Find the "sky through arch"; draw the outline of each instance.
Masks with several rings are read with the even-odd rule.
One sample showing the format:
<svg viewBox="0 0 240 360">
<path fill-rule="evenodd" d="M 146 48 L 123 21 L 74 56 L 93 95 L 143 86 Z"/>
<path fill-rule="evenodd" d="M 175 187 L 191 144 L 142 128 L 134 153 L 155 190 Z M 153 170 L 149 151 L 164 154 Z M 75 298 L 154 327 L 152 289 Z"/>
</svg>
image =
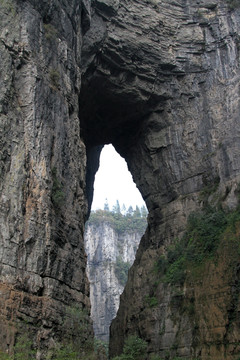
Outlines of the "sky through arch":
<svg viewBox="0 0 240 360">
<path fill-rule="evenodd" d="M 96 175 L 94 185 L 94 194 L 92 206 L 92 210 L 103 209 L 105 201 L 107 198 L 109 205 L 110 210 L 116 203 L 118 199 L 121 207 L 124 203 L 127 209 L 130 205 L 134 208 L 137 206 L 141 207 L 145 204 L 143 199 L 132 178 L 132 176 L 127 167 L 126 161 L 117 153 L 112 145 L 105 145 L 101 153 L 100 160 L 100 164 L 99 169 Z"/>
</svg>

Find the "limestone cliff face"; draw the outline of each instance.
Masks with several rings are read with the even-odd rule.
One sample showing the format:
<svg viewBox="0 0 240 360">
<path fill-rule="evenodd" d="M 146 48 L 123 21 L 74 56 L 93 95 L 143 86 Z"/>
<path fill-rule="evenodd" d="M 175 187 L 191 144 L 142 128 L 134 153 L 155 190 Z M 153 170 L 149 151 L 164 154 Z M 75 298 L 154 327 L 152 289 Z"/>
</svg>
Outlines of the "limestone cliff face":
<svg viewBox="0 0 240 360">
<path fill-rule="evenodd" d="M 76 304 L 89 310 L 89 287 L 85 271 L 86 259 L 84 250 L 83 229 L 87 211 L 85 175 L 86 159 L 85 146 L 81 138 L 78 99 L 81 83 L 80 63 L 82 35 L 89 23 L 88 1 L 22 1 L 2 0 L 0 4 L 0 52 L 1 56 L 0 73 L 0 213 L 0 286 L 1 295 L 0 306 L 0 349 L 8 351 L 14 345 L 16 332 L 21 332 L 21 323 L 25 324 L 27 334 L 31 338 L 31 333 L 35 334 L 33 342 L 38 349 L 38 357 L 42 356 L 44 349 L 49 348 L 62 340 L 61 325 L 64 321 L 67 306 Z"/>
<path fill-rule="evenodd" d="M 183 296 L 183 303 L 186 309 L 194 300 L 197 314 L 193 319 L 174 299 L 175 289 L 158 282 L 153 275 L 154 264 L 172 242 L 184 233 L 188 216 L 193 212 L 201 209 L 208 201 L 215 207 L 219 199 L 224 209 L 234 209 L 238 202 L 237 187 L 240 179 L 239 104 L 239 9 L 230 11 L 227 2 L 219 1 L 210 3 L 206 1 L 126 1 L 121 2 L 97 1 L 90 29 L 86 34 L 83 46 L 83 64 L 86 68 L 83 78 L 81 112 L 83 132 L 89 154 L 96 151 L 99 144 L 111 142 L 126 160 L 133 177 L 145 200 L 149 211 L 149 227 L 140 244 L 135 263 L 130 271 L 129 280 L 121 298 L 118 314 L 111 327 L 110 352 L 112 356 L 120 352 L 128 335 L 135 334 L 147 340 L 149 353 L 155 353 L 164 358 L 177 356 L 207 359 L 236 359 L 239 352 L 239 310 L 232 316 L 232 308 L 239 309 L 239 297 L 234 295 L 236 286 L 232 287 L 238 275 L 238 266 L 233 266 L 227 277 L 225 268 L 212 267 L 204 270 L 199 284 L 187 283 L 179 291 Z M 214 194 L 208 194 L 206 201 L 200 196 L 206 187 L 212 188 L 217 184 Z M 157 298 L 158 306 L 146 307 L 146 296 Z M 206 298 L 199 295 L 207 289 Z"/>
<path fill-rule="evenodd" d="M 237 207 L 240 176 L 239 107 L 239 61 L 240 9 L 231 9 L 226 1 L 95 0 L 92 5 L 86 0 L 54 0 L 50 1 L 20 0 L 1 0 L 0 5 L 0 43 L 1 61 L 0 92 L 1 170 L 0 265 L 1 299 L 0 304 L 1 324 L 0 344 L 4 350 L 13 344 L 17 321 L 24 320 L 36 335 L 35 340 L 39 358 L 45 347 L 62 338 L 61 325 L 66 305 L 80 303 L 82 307 L 89 308 L 89 292 L 85 269 L 86 261 L 83 246 L 83 230 L 92 195 L 92 186 L 101 148 L 106 143 L 111 143 L 126 160 L 133 177 L 145 200 L 149 211 L 149 227 L 142 240 L 111 331 L 111 355 L 121 352 L 125 338 L 133 332 L 148 341 L 148 354 L 157 353 L 166 358 L 178 356 L 215 360 L 236 359 L 239 355 L 239 259 L 234 259 L 234 266 L 230 267 L 231 249 L 219 253 L 220 262 L 204 266 L 200 283 L 187 281 L 181 291 L 183 308 L 174 299 L 174 289 L 161 283 L 156 286 L 152 271 L 155 262 L 173 240 L 184 233 L 189 214 L 204 207 L 208 201 L 214 207 L 219 201 L 224 209 L 231 210 Z M 150 309 L 145 306 L 146 294 L 152 295 L 153 289 L 159 305 Z M 191 303 L 195 304 L 195 317 L 184 311 Z M 201 195 L 206 187 L 214 189 L 204 200 Z"/>
<path fill-rule="evenodd" d="M 91 316 L 93 320 L 94 333 L 97 339 L 107 342 L 109 341 L 109 328 L 112 320 L 116 315 L 119 305 L 120 296 L 124 289 L 125 281 L 126 267 L 122 268 L 124 263 L 128 266 L 132 265 L 135 258 L 135 254 L 141 238 L 142 234 L 138 232 L 125 232 L 119 235 L 112 225 L 107 222 L 102 221 L 99 225 L 89 224 L 86 228 L 85 237 L 85 246 L 88 259 L 88 264 L 87 271 L 90 284 Z"/>
</svg>

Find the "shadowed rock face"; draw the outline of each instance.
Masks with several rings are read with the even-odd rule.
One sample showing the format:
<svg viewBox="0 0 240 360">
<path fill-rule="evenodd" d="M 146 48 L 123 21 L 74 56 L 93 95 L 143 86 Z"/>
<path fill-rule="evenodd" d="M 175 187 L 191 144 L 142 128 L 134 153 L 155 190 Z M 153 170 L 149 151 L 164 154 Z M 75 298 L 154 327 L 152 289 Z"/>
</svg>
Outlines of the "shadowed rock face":
<svg viewBox="0 0 240 360">
<path fill-rule="evenodd" d="M 239 179 L 239 100 L 238 96 L 239 78 L 239 11 L 230 12 L 226 3 L 156 1 L 128 1 L 114 2 L 115 9 L 103 1 L 97 1 L 91 27 L 84 37 L 83 48 L 83 65 L 84 71 L 80 104 L 81 124 L 88 152 L 105 143 L 112 143 L 127 162 L 134 179 L 149 209 L 149 227 L 141 242 L 135 263 L 130 272 L 128 283 L 122 296 L 118 314 L 111 327 L 110 352 L 112 356 L 121 352 L 124 339 L 134 333 L 148 341 L 148 353 L 157 353 L 163 357 L 178 355 L 185 357 L 200 357 L 204 359 L 235 359 L 239 350 L 235 344 L 239 341 L 239 325 L 236 316 L 229 328 L 232 300 L 238 308 L 238 297 L 233 301 L 231 285 L 237 275 L 235 266 L 228 272 L 228 260 L 222 258 L 226 255 L 220 254 L 222 266 L 207 265 L 202 271 L 202 281 L 196 284 L 186 283 L 183 290 L 184 296 L 178 298 L 174 289 L 161 283 L 156 287 L 156 280 L 153 274 L 154 263 L 172 241 L 183 234 L 189 214 L 202 208 L 205 202 L 201 200 L 202 189 L 218 184 L 214 200 L 212 194 L 207 200 L 213 205 L 221 198 L 224 209 L 234 209 L 238 203 L 236 190 Z M 156 297 L 159 305 L 152 308 L 146 307 L 145 294 Z M 191 305 L 194 301 L 194 316 L 183 309 Z"/>
<path fill-rule="evenodd" d="M 0 289 L 1 293 L 0 308 L 0 349 L 5 350 L 12 347 L 16 333 L 22 330 L 20 324 L 24 323 L 29 337 L 32 329 L 36 336 L 34 341 L 40 350 L 49 347 L 62 339 L 61 325 L 64 321 L 67 306 L 71 306 L 76 303 L 89 310 L 89 286 L 85 271 L 86 259 L 84 251 L 83 232 L 87 211 L 85 176 L 86 157 L 85 146 L 81 138 L 78 113 L 79 109 L 78 99 L 81 83 L 79 66 L 81 58 L 81 38 L 88 19 L 86 6 L 78 1 L 10 1 L 0 1 L 0 51 L 1 55 L 0 118 L 1 147 L 0 156 L 1 181 L 0 186 Z"/>
<path fill-rule="evenodd" d="M 96 145 L 112 142 L 117 149 L 127 160 L 135 180 L 150 208 L 159 208 L 160 204 L 171 201 L 180 194 L 193 193 L 218 176 L 222 179 L 230 179 L 232 170 L 236 176 L 237 141 L 233 125 L 237 118 L 237 98 L 232 94 L 238 88 L 238 76 L 236 70 L 238 61 L 237 14 L 230 13 L 224 4 L 176 4 L 169 2 L 161 4 L 122 1 L 115 15 L 110 17 L 109 12 L 97 8 L 92 18 L 92 26 L 85 36 L 83 46 L 83 68 L 86 68 L 83 78 L 80 102 L 81 124 L 85 140 L 89 148 Z M 227 146 L 234 141 L 234 151 Z M 103 37 L 95 39 L 93 32 Z M 231 84 L 226 92 L 226 83 Z M 223 124 L 228 123 L 227 129 Z M 145 178 L 151 176 L 151 180 Z"/>
<path fill-rule="evenodd" d="M 90 11 L 88 1 L 57 1 L 47 2 L 6 0 L 1 3 L 0 33 L 1 69 L 0 87 L 1 123 L 1 151 L 0 155 L 1 183 L 1 211 L 0 226 L 1 258 L 0 277 L 3 296 L 0 305 L 3 348 L 13 343 L 15 328 L 6 319 L 26 319 L 34 330 L 38 324 L 37 342 L 40 349 L 55 338 L 61 339 L 60 324 L 67 304 L 80 303 L 89 309 L 88 284 L 85 273 L 86 262 L 83 247 L 83 229 L 92 196 L 92 186 L 102 145 L 111 142 L 125 159 L 149 209 L 149 227 L 142 240 L 122 298 L 118 315 L 112 326 L 110 351 L 112 355 L 121 351 L 124 339 L 132 332 L 148 340 L 148 353 L 156 352 L 164 356 L 173 350 L 180 356 L 198 356 L 204 359 L 235 359 L 239 353 L 239 323 L 236 318 L 229 321 L 232 306 L 239 310 L 238 296 L 233 297 L 231 284 L 237 279 L 236 267 L 225 276 L 228 260 L 220 269 L 215 265 L 203 271 L 203 281 L 198 284 L 185 284 L 184 293 L 186 304 L 194 297 L 197 315 L 193 318 L 172 303 L 173 289 L 160 283 L 156 295 L 159 305 L 152 309 L 146 308 L 144 298 L 154 288 L 152 273 L 153 264 L 169 243 L 184 232 L 188 215 L 204 205 L 199 196 L 201 190 L 218 182 L 217 197 L 222 199 L 222 207 L 233 210 L 238 202 L 236 189 L 240 178 L 239 103 L 239 10 L 229 11 L 226 2 L 165 1 L 95 0 Z M 201 292 L 206 292 L 206 298 L 201 298 Z"/>
</svg>

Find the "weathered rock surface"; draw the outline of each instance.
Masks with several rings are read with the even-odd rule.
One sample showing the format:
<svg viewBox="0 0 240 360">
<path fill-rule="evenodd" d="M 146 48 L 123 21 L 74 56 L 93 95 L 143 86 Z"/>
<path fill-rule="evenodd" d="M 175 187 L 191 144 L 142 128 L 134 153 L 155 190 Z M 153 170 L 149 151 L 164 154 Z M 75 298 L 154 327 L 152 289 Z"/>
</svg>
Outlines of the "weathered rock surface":
<svg viewBox="0 0 240 360">
<path fill-rule="evenodd" d="M 176 355 L 214 360 L 237 359 L 239 355 L 239 291 L 235 291 L 239 275 L 237 265 L 226 270 L 224 266 L 229 263 L 222 252 L 222 267 L 213 264 L 203 270 L 201 284 L 185 284 L 184 301 L 186 307 L 194 297 L 199 321 L 195 325 L 187 314 L 183 315 L 181 306 L 172 307 L 173 289 L 159 284 L 157 297 L 160 305 L 153 309 L 146 309 L 144 299 L 153 289 L 152 266 L 159 255 L 165 251 L 166 246 L 183 233 L 188 215 L 204 205 L 199 195 L 206 186 L 212 186 L 218 179 L 218 187 L 214 194 L 226 209 L 234 209 L 238 204 L 237 187 L 240 180 L 239 101 L 239 57 L 240 9 L 229 10 L 228 4 L 224 1 L 123 0 L 119 1 L 97 0 L 92 3 L 91 15 L 88 1 L 62 0 L 45 1 L 1 0 L 0 5 L 0 50 L 1 160 L 0 277 L 2 293 L 0 308 L 1 334 L 0 344 L 3 349 L 12 345 L 17 320 L 24 319 L 37 332 L 36 342 L 39 349 L 62 337 L 60 329 L 65 305 L 80 302 L 84 308 L 89 306 L 88 285 L 85 272 L 86 262 L 83 246 L 83 225 L 91 200 L 94 175 L 98 165 L 98 157 L 103 144 L 112 143 L 127 162 L 134 179 L 146 202 L 149 212 L 149 228 L 141 243 L 126 288 L 122 296 L 118 315 L 112 326 L 111 355 L 119 353 L 128 334 L 135 333 L 148 340 L 148 354 L 157 352 L 166 357 Z M 236 318 L 231 318 L 234 307 Z M 203 290 L 207 298 L 199 295 Z"/>
<path fill-rule="evenodd" d="M 0 350 L 10 350 L 15 342 L 14 333 L 19 332 L 20 324 L 24 321 L 29 338 L 32 330 L 35 334 L 34 343 L 39 351 L 39 358 L 43 349 L 49 348 L 62 340 L 61 325 L 64 321 L 66 306 L 71 306 L 77 303 L 83 308 L 90 309 L 89 286 L 85 271 L 86 263 L 83 236 L 84 221 L 88 210 L 85 193 L 85 173 L 86 159 L 85 146 L 81 138 L 79 122 L 79 108 L 78 99 L 81 83 L 79 66 L 81 58 L 81 44 L 82 34 L 89 21 L 85 2 L 75 1 L 22 1 L 2 0 L 0 4 L 0 51 L 1 55 L 0 74 L 0 211 L 0 281 L 1 285 L 0 320 Z"/>
<path fill-rule="evenodd" d="M 117 275 L 116 270 L 117 263 L 120 261 L 131 266 L 135 259 L 135 255 L 141 238 L 143 234 L 138 232 L 124 232 L 120 234 L 107 222 L 103 220 L 99 225 L 90 224 L 86 227 L 86 231 L 84 236 L 85 240 L 85 247 L 88 258 L 88 262 L 87 271 L 90 284 L 91 315 L 93 322 L 94 333 L 96 338 L 105 342 L 109 342 L 109 328 L 112 321 L 115 317 L 119 306 L 120 296 L 124 288 L 124 279 Z"/>
<path fill-rule="evenodd" d="M 86 35 L 83 47 L 83 63 L 87 67 L 83 77 L 81 114 L 83 131 L 88 150 L 103 143 L 111 142 L 126 160 L 133 177 L 147 204 L 149 212 L 149 228 L 140 245 L 128 282 L 121 299 L 119 312 L 111 327 L 110 354 L 114 355 L 120 352 L 127 336 L 134 333 L 147 340 L 149 353 L 157 353 L 163 357 L 179 355 L 185 357 L 199 357 L 203 359 L 236 359 L 239 352 L 239 310 L 229 326 L 231 302 L 239 309 L 239 298 L 225 295 L 232 292 L 231 282 L 237 275 L 237 267 L 232 267 L 228 280 L 223 269 L 212 268 L 213 274 L 203 271 L 203 285 L 187 284 L 184 294 L 185 306 L 194 298 L 198 307 L 198 317 L 194 325 L 189 314 L 183 315 L 181 306 L 171 306 L 175 290 L 158 284 L 157 297 L 159 306 L 147 309 L 145 300 L 146 294 L 151 296 L 156 286 L 152 272 L 154 263 L 172 241 L 183 234 L 189 214 L 202 208 L 201 191 L 218 183 L 215 198 L 223 199 L 222 206 L 228 210 L 237 206 L 237 190 L 240 172 L 239 154 L 240 150 L 239 135 L 239 10 L 230 11 L 226 2 L 217 2 L 129 1 L 120 1 L 117 13 L 97 4 L 92 19 L 92 30 L 96 25 L 99 29 L 98 35 L 102 34 L 102 40 L 93 38 L 91 30 Z M 200 292 L 206 292 L 205 287 L 209 293 L 204 299 L 199 297 Z M 89 62 L 90 56 L 98 44 L 98 51 Z M 206 317 L 201 310 L 207 308 Z"/>
</svg>

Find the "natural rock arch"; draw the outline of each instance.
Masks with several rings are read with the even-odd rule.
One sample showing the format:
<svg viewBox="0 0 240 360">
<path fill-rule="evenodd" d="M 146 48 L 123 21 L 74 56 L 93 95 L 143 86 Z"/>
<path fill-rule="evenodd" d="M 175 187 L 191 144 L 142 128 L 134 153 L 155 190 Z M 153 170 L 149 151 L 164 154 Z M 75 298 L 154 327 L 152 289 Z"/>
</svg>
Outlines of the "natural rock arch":
<svg viewBox="0 0 240 360">
<path fill-rule="evenodd" d="M 132 332 L 148 341 L 148 353 L 157 353 L 164 357 L 167 351 L 184 357 L 199 356 L 203 359 L 236 359 L 239 348 L 239 322 L 231 316 L 238 307 L 238 297 L 234 297 L 237 277 L 236 267 L 226 276 L 226 269 L 211 265 L 211 279 L 206 268 L 199 284 L 185 284 L 183 300 L 186 306 L 194 299 L 195 317 L 176 305 L 174 289 L 159 282 L 157 289 L 152 273 L 153 264 L 173 240 L 184 232 L 188 215 L 204 205 L 200 195 L 202 190 L 216 185 L 214 194 L 225 209 L 235 209 L 238 203 L 238 186 L 240 175 L 239 152 L 239 11 L 229 9 L 225 2 L 188 1 L 96 0 L 91 6 L 88 0 L 56 1 L 15 0 L 1 4 L 0 32 L 1 70 L 3 84 L 0 89 L 1 141 L 1 195 L 0 244 L 2 251 L 0 271 L 0 284 L 3 300 L 0 304 L 0 345 L 4 351 L 13 347 L 17 330 L 15 324 L 27 321 L 29 333 L 35 334 L 35 344 L 43 358 L 47 347 L 65 336 L 60 326 L 66 314 L 66 306 L 77 304 L 89 310 L 89 288 L 85 272 L 86 260 L 83 247 L 84 222 L 90 209 L 93 182 L 101 146 L 111 142 L 126 161 L 135 181 L 149 209 L 149 226 L 143 238 L 122 299 L 118 315 L 112 326 L 111 355 L 120 352 L 125 338 Z M 146 308 L 145 295 L 153 296 L 153 289 L 159 305 L 154 309 Z M 208 201 L 214 201 L 214 197 L 207 192 Z M 200 295 L 204 290 L 208 296 L 204 300 Z"/>
<path fill-rule="evenodd" d="M 83 76 L 80 112 L 83 133 L 90 159 L 99 157 L 99 146 L 110 142 L 126 160 L 130 171 L 149 209 L 149 226 L 138 251 L 135 263 L 130 272 L 130 279 L 122 296 L 119 312 L 111 327 L 110 355 L 121 353 L 124 339 L 131 334 L 136 334 L 149 342 L 148 351 L 165 356 L 171 348 L 173 355 L 211 357 L 224 359 L 234 355 L 233 345 L 236 333 L 226 335 L 226 325 L 211 325 L 211 313 L 218 313 L 218 304 L 203 303 L 198 294 L 204 287 L 196 286 L 194 291 L 188 283 L 183 302 L 189 303 L 193 297 L 196 305 L 195 319 L 172 305 L 174 290 L 164 288 L 163 284 L 157 287 L 158 306 L 155 310 L 146 309 L 145 295 L 157 294 L 151 275 L 154 263 L 172 241 L 183 234 L 189 214 L 200 209 L 204 205 L 199 194 L 207 187 L 212 189 L 217 180 L 218 195 L 225 193 L 227 185 L 231 189 L 222 206 L 231 207 L 237 205 L 233 195 L 239 176 L 239 163 L 236 156 L 240 145 L 234 139 L 232 146 L 227 139 L 233 138 L 237 119 L 236 111 L 238 104 L 233 94 L 238 85 L 235 73 L 238 61 L 237 38 L 230 35 L 232 25 L 237 32 L 232 15 L 225 13 L 225 21 L 232 24 L 224 35 L 218 31 L 220 24 L 219 12 L 226 10 L 225 4 L 187 3 L 175 4 L 168 2 L 136 2 L 122 1 L 115 12 L 111 6 L 101 6 L 105 1 L 98 1 L 92 19 L 92 28 L 87 32 L 83 45 L 83 66 L 86 70 Z M 208 307 L 206 324 L 196 334 L 193 323 L 199 320 L 201 306 Z M 228 345 L 217 346 L 214 327 L 221 327 L 221 336 L 229 339 Z M 96 170 L 90 160 L 89 164 L 90 184 Z M 231 93 L 225 93 L 225 81 L 233 83 Z M 229 281 L 226 276 L 218 291 L 222 294 L 224 283 Z M 227 134 L 223 129 L 225 120 L 228 124 Z M 226 320 L 229 314 L 226 307 L 223 312 Z M 208 284 L 207 273 L 202 272 Z M 98 35 L 94 36 L 94 29 L 98 29 Z M 206 335 L 209 331 L 210 344 Z"/>
</svg>

